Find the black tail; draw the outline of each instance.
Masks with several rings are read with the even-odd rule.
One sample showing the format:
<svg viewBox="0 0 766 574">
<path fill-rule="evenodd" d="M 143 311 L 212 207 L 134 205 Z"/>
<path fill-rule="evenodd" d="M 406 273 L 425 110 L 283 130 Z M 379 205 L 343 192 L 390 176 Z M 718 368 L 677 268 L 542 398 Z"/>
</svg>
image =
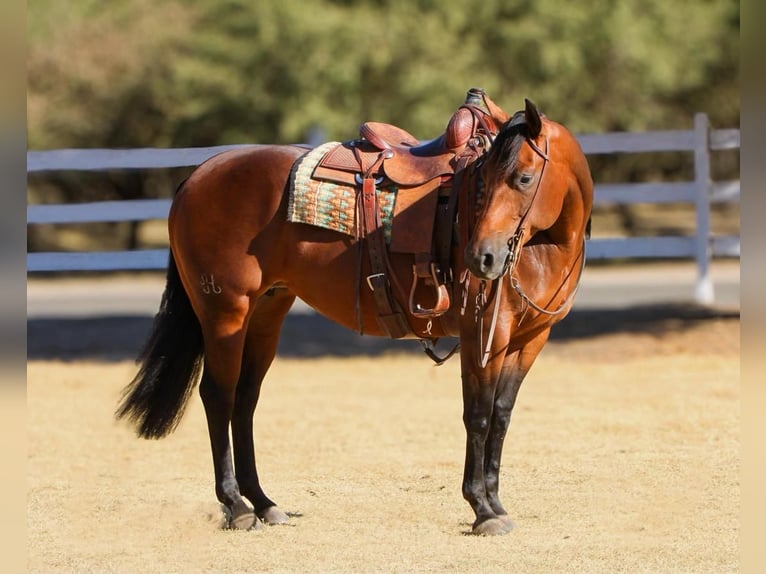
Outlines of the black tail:
<svg viewBox="0 0 766 574">
<path fill-rule="evenodd" d="M 159 439 L 165 436 L 174 430 L 182 417 L 186 404 L 199 376 L 202 366 L 204 348 L 201 328 L 181 281 L 175 261 L 171 252 L 169 260 L 166 285 L 159 310 L 154 320 L 151 334 L 137 361 L 141 365 L 138 373 L 129 385 L 124 389 L 121 403 L 116 412 L 117 419 L 126 418 L 136 424 L 139 437 Z"/>
</svg>

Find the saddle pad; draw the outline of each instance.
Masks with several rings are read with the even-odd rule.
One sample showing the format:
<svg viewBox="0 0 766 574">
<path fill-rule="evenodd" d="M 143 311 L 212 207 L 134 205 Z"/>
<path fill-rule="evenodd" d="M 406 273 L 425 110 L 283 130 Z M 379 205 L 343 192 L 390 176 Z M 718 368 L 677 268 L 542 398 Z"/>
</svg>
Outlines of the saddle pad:
<svg viewBox="0 0 766 574">
<path fill-rule="evenodd" d="M 316 165 L 327 152 L 337 146 L 339 142 L 328 142 L 313 149 L 298 159 L 293 166 L 290 178 L 287 220 L 291 222 L 303 223 L 336 231 L 353 236 L 357 236 L 356 203 L 357 188 L 349 185 L 315 179 L 311 177 Z M 394 207 L 396 196 L 396 188 L 377 189 L 381 221 L 386 239 L 390 243 Z"/>
</svg>

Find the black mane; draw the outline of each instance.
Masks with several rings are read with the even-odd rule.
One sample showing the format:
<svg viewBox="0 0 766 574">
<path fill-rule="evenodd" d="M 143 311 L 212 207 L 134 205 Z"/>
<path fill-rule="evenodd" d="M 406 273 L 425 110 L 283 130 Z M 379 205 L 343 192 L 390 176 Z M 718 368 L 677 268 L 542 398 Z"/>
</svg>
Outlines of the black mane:
<svg viewBox="0 0 766 574">
<path fill-rule="evenodd" d="M 497 162 L 499 168 L 503 173 L 507 173 L 515 168 L 521 146 L 527 136 L 527 125 L 525 119 L 524 111 L 519 111 L 514 114 L 501 128 L 492 145 L 487 160 L 489 162 Z"/>
</svg>

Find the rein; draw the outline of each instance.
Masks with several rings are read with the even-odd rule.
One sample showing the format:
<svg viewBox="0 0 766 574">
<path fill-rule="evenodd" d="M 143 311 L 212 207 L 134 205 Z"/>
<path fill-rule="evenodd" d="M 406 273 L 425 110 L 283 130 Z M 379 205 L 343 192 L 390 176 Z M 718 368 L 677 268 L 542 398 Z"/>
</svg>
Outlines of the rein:
<svg viewBox="0 0 766 574">
<path fill-rule="evenodd" d="M 493 311 L 486 343 L 484 343 L 482 335 L 484 328 L 484 315 L 487 308 L 488 300 L 485 294 L 487 280 L 481 280 L 479 284 L 479 292 L 476 297 L 474 313 L 477 326 L 477 353 L 479 366 L 484 369 L 488 363 L 499 311 L 501 296 L 505 277 L 510 276 L 511 285 L 526 306 L 519 321 L 519 326 L 523 321 L 529 308 L 530 307 L 540 313 L 550 316 L 558 315 L 567 309 L 579 290 L 586 257 L 585 248 L 585 241 L 578 257 L 581 262 L 574 290 L 565 299 L 556 310 L 551 311 L 535 303 L 524 291 L 517 277 L 512 275 L 512 271 L 503 273 L 494 283 L 494 293 L 491 294 L 490 299 L 494 298 Z M 466 268 L 462 281 L 464 292 L 464 303 L 461 309 L 461 316 L 465 311 L 465 304 L 467 297 L 468 284 L 470 280 L 470 273 Z"/>
<path fill-rule="evenodd" d="M 580 253 L 582 262 L 581 263 L 574 290 L 570 294 L 555 311 L 550 311 L 534 303 L 524 292 L 517 277 L 511 277 L 512 286 L 524 303 L 543 314 L 554 316 L 562 312 L 574 298 L 580 286 L 583 271 L 585 266 L 586 256 L 585 240 L 583 240 L 583 245 Z M 526 309 L 520 321 L 520 324 L 523 319 L 526 313 Z"/>
</svg>

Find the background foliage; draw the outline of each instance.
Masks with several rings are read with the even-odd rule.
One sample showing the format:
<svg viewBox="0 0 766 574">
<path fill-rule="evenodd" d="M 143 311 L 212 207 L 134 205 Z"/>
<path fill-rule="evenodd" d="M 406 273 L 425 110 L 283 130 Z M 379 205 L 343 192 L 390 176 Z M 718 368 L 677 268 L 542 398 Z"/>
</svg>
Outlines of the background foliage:
<svg viewBox="0 0 766 574">
<path fill-rule="evenodd" d="M 715 127 L 739 126 L 739 3 L 735 0 L 588 0 L 570 4 L 555 0 L 238 0 L 110 0 L 36 0 L 28 4 L 28 148 L 37 150 L 70 147 L 177 147 L 240 143 L 290 143 L 306 141 L 317 128 L 325 139 L 350 139 L 364 120 L 392 121 L 424 140 L 438 135 L 470 86 L 482 86 L 507 112 L 518 110 L 527 96 L 547 114 L 576 132 L 691 128 L 693 113 L 707 111 Z M 171 173 L 56 174 L 30 180 L 29 201 L 84 201 L 99 197 L 133 197 L 170 195 L 179 174 Z M 635 178 L 632 166 L 604 163 L 603 177 Z M 678 170 L 678 161 L 654 166 L 661 171 Z"/>
</svg>

